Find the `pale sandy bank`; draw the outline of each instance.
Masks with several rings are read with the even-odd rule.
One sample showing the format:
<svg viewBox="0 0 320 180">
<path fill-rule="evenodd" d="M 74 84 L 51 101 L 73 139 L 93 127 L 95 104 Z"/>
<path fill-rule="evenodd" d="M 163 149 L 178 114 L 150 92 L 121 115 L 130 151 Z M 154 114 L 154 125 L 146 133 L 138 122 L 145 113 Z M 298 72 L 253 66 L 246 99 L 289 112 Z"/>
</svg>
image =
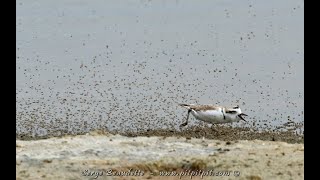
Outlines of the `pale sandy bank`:
<svg viewBox="0 0 320 180">
<path fill-rule="evenodd" d="M 253 140 L 226 141 L 177 137 L 129 137 L 107 134 L 91 133 L 87 135 L 69 136 L 39 140 L 29 141 L 16 140 L 16 179 L 94 179 L 95 176 L 99 179 L 174 179 L 189 179 L 192 174 L 192 179 L 200 179 L 202 174 L 204 179 L 217 179 L 216 175 L 221 179 L 304 179 L 304 144 L 289 144 L 285 142 L 281 142 Z M 164 171 L 171 172 L 170 176 L 164 177 L 159 175 Z M 111 174 L 116 176 L 109 176 Z"/>
</svg>

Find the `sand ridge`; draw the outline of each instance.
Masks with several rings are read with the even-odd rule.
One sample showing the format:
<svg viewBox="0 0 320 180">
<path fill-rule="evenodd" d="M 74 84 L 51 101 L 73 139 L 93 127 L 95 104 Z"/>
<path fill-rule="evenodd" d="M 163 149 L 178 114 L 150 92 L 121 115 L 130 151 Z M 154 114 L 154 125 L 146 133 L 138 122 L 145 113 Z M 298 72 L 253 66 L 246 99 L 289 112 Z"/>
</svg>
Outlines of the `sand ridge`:
<svg viewBox="0 0 320 180">
<path fill-rule="evenodd" d="M 106 132 L 96 131 L 83 135 L 56 137 L 45 139 L 28 141 L 16 140 L 16 159 L 17 179 L 35 179 L 39 178 L 54 179 L 94 179 L 94 175 L 99 179 L 157 179 L 161 178 L 160 173 L 167 172 L 176 172 L 183 179 L 190 179 L 187 175 L 187 171 L 194 172 L 206 171 L 223 172 L 230 172 L 229 176 L 225 175 L 223 179 L 304 179 L 304 143 L 290 143 L 279 141 L 243 140 L 224 141 L 213 139 L 183 137 L 173 136 L 141 136 L 131 137 L 111 134 Z M 111 173 L 124 172 L 136 173 L 135 176 L 107 176 Z M 167 179 L 175 179 L 180 178 L 177 176 L 168 176 Z M 211 179 L 217 177 L 209 176 L 205 176 L 204 179 Z M 192 179 L 201 179 L 200 174 Z M 236 178 L 234 174 L 236 172 L 240 173 Z M 140 172 L 140 176 L 136 175 Z"/>
</svg>

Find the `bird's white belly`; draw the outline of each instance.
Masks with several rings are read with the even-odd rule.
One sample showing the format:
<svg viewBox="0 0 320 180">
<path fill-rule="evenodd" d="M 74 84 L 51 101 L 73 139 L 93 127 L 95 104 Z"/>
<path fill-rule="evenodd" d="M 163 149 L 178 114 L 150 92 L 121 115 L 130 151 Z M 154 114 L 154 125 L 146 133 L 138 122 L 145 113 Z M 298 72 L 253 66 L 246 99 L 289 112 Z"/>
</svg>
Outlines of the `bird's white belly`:
<svg viewBox="0 0 320 180">
<path fill-rule="evenodd" d="M 196 119 L 211 123 L 216 124 L 225 123 L 229 121 L 224 117 L 224 115 L 221 111 L 217 110 L 208 110 L 206 111 L 191 111 L 191 112 Z"/>
</svg>

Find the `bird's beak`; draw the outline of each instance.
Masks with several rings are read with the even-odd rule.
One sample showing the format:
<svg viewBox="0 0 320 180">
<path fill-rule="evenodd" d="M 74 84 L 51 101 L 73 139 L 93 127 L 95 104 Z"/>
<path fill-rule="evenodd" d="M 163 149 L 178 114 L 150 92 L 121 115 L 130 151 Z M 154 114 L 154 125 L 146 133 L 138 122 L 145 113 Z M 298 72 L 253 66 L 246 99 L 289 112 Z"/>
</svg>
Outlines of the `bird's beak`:
<svg viewBox="0 0 320 180">
<path fill-rule="evenodd" d="M 239 118 L 245 121 L 246 123 L 247 121 L 241 116 L 249 116 L 246 114 L 242 113 L 237 116 L 241 117 Z"/>
</svg>

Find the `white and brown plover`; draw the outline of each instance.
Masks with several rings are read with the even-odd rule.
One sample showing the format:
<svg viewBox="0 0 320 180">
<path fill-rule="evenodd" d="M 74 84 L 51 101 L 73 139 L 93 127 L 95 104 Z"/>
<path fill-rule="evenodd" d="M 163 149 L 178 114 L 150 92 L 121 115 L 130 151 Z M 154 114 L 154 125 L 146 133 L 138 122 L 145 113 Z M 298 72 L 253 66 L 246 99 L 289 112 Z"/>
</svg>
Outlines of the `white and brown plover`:
<svg viewBox="0 0 320 180">
<path fill-rule="evenodd" d="M 239 107 L 240 106 L 226 107 L 214 105 L 205 105 L 185 104 L 178 104 L 181 106 L 188 109 L 187 117 L 185 122 L 179 126 L 181 127 L 186 126 L 188 123 L 189 116 L 190 112 L 196 119 L 206 122 L 214 124 L 230 123 L 235 122 L 242 120 L 247 121 L 241 116 L 249 116 L 245 114 L 244 114 Z"/>
</svg>

